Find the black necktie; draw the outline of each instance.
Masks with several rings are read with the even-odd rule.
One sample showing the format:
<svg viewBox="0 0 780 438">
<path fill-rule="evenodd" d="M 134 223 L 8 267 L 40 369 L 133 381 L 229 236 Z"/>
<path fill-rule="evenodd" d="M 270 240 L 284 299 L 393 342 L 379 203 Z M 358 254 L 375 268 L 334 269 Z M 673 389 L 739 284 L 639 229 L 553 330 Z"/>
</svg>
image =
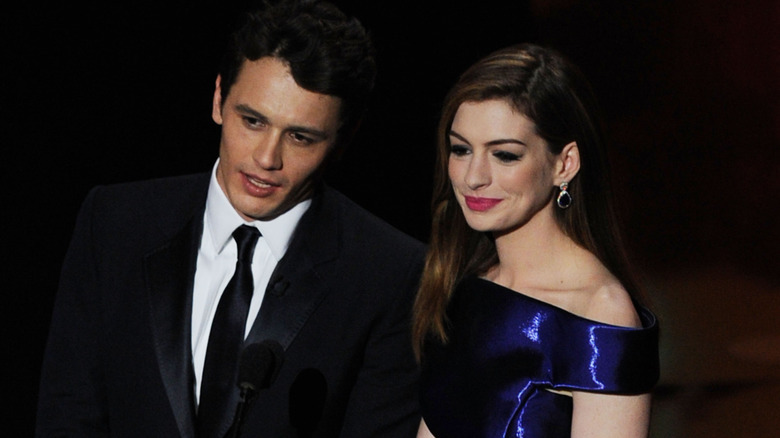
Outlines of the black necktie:
<svg viewBox="0 0 780 438">
<path fill-rule="evenodd" d="M 204 366 L 198 412 L 198 438 L 223 438 L 229 427 L 239 398 L 239 390 L 236 382 L 239 357 L 244 339 L 244 334 L 248 311 L 253 292 L 253 278 L 251 270 L 252 255 L 260 233 L 256 228 L 242 225 L 232 233 L 237 245 L 238 251 L 235 273 L 227 285 L 220 299 L 211 327 Z"/>
</svg>

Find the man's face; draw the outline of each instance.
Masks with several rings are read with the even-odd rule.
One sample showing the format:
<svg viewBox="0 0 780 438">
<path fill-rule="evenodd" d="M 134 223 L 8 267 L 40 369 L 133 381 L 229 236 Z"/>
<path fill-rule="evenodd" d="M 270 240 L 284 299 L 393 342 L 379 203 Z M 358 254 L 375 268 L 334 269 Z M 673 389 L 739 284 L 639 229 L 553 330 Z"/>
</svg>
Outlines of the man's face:
<svg viewBox="0 0 780 438">
<path fill-rule="evenodd" d="M 220 159 L 216 172 L 217 181 L 236 211 L 246 220 L 263 220 L 272 219 L 285 212 L 299 202 L 311 196 L 320 169 L 336 140 L 339 127 L 341 100 L 336 97 L 307 91 L 296 84 L 287 65 L 277 58 L 264 57 L 255 61 L 245 61 L 224 102 L 221 101 L 221 79 L 218 78 L 213 100 L 212 117 L 222 128 L 220 147 Z"/>
</svg>

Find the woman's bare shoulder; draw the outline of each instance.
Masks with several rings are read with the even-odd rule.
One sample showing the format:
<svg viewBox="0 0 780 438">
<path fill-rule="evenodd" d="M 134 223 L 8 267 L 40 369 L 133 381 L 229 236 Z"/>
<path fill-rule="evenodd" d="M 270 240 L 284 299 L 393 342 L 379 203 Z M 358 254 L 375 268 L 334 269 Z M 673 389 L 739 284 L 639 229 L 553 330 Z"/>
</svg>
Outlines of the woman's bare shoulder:
<svg viewBox="0 0 780 438">
<path fill-rule="evenodd" d="M 597 321 L 613 325 L 628 327 L 641 327 L 641 322 L 633 302 L 630 295 L 616 279 L 612 278 L 596 285 L 588 292 L 586 301 L 584 304 L 582 312 L 584 317 Z"/>
</svg>

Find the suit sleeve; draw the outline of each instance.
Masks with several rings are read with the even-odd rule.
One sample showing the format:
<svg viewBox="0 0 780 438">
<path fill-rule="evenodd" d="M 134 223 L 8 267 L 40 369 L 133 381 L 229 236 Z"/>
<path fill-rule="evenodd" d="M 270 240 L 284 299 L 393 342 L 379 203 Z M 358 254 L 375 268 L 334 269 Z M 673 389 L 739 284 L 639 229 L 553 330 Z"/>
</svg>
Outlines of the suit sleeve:
<svg viewBox="0 0 780 438">
<path fill-rule="evenodd" d="M 365 350 L 364 362 L 351 395 L 341 435 L 342 438 L 390 437 L 394 438 L 415 437 L 420 420 L 418 400 L 418 389 L 419 371 L 411 346 L 411 312 L 419 281 L 422 265 L 422 253 L 416 253 L 406 259 L 407 264 L 401 280 L 394 282 L 394 290 L 389 291 L 390 297 L 389 303 L 373 330 Z"/>
<path fill-rule="evenodd" d="M 42 366 L 36 428 L 36 437 L 96 437 L 109 436 L 105 403 L 105 388 L 100 363 L 100 295 L 97 288 L 97 269 L 94 258 L 91 229 L 94 200 L 97 191 L 93 190 L 87 197 L 78 216 L 74 233 L 63 264 Z"/>
</svg>

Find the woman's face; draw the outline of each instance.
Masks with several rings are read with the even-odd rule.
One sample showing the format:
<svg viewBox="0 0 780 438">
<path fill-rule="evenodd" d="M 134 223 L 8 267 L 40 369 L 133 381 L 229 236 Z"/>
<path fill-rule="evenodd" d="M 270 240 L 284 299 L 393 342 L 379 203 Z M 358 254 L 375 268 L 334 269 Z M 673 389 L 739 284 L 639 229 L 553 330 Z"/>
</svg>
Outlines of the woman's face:
<svg viewBox="0 0 780 438">
<path fill-rule="evenodd" d="M 449 135 L 450 151 L 448 169 L 450 180 L 455 194 L 470 227 L 478 231 L 500 232 L 513 230 L 524 225 L 546 211 L 552 218 L 552 202 L 551 195 L 554 185 L 555 156 L 549 152 L 546 142 L 536 134 L 534 123 L 503 100 L 489 100 L 480 102 L 466 102 L 460 105 L 455 115 Z"/>
</svg>

